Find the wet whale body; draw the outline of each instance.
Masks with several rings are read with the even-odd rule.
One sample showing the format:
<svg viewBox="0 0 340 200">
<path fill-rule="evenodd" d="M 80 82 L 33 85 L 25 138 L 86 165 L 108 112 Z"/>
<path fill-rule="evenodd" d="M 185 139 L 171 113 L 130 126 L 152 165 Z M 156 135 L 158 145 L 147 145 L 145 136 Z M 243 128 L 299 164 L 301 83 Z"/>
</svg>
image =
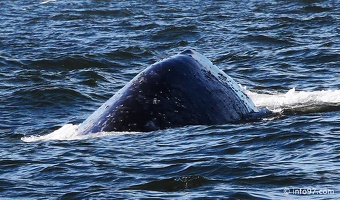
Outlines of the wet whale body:
<svg viewBox="0 0 340 200">
<path fill-rule="evenodd" d="M 78 129 L 78 133 L 83 134 L 100 132 L 121 131 L 150 131 L 188 125 L 213 125 L 237 122 L 244 120 L 259 113 L 259 109 L 254 104 L 250 98 L 246 95 L 241 87 L 230 77 L 214 65 L 204 56 L 192 50 L 187 50 L 169 58 L 156 63 L 150 66 L 136 76 L 83 122 Z"/>
</svg>

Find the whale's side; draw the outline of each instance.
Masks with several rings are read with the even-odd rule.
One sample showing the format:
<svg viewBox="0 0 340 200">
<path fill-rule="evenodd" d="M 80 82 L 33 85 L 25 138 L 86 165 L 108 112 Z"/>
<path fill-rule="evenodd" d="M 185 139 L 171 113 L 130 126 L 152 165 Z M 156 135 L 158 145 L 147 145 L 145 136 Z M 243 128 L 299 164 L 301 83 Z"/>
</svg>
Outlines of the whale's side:
<svg viewBox="0 0 340 200">
<path fill-rule="evenodd" d="M 250 98 L 246 95 L 241 87 L 230 77 L 211 63 L 206 57 L 192 50 L 188 50 L 169 58 L 156 63 L 147 68 L 135 77 L 82 123 L 79 127 L 78 133 L 83 134 L 106 131 L 149 131 L 187 125 L 206 125 L 221 124 L 240 121 L 253 113 L 257 113 L 258 110 Z"/>
</svg>

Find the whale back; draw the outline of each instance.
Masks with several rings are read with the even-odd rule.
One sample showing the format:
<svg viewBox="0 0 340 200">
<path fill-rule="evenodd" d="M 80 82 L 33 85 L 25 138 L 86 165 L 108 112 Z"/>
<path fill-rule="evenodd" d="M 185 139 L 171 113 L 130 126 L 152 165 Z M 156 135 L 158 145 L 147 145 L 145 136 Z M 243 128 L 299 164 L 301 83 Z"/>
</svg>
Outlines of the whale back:
<svg viewBox="0 0 340 200">
<path fill-rule="evenodd" d="M 211 63 L 206 57 L 192 50 L 188 50 L 169 58 L 156 63 L 150 66 L 140 73 L 128 83 L 81 124 L 78 131 L 83 134 L 106 131 L 148 131 L 188 125 L 206 125 L 221 124 L 243 120 L 249 113 L 258 112 L 257 108 L 248 96 L 244 92 L 242 88 L 230 77 Z"/>
</svg>

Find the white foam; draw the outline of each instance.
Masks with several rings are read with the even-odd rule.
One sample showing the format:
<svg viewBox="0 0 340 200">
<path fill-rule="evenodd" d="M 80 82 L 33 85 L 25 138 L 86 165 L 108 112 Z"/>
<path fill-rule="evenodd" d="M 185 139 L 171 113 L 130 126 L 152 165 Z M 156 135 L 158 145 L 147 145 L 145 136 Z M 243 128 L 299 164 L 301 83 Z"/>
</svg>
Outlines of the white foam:
<svg viewBox="0 0 340 200">
<path fill-rule="evenodd" d="M 65 125 L 49 134 L 40 136 L 41 135 L 34 136 L 30 136 L 21 138 L 22 141 L 27 142 L 47 141 L 54 140 L 81 140 L 91 138 L 106 136 L 110 135 L 125 134 L 138 133 L 136 132 L 102 132 L 91 134 L 83 135 L 78 133 L 78 129 L 79 125 L 67 124 L 65 124 Z"/>
<path fill-rule="evenodd" d="M 286 93 L 279 93 L 275 92 L 271 94 L 263 94 L 250 91 L 245 89 L 247 95 L 252 99 L 256 106 L 262 107 L 266 107 L 271 110 L 275 112 L 280 112 L 284 108 L 292 108 L 300 106 L 315 106 L 329 104 L 335 104 L 340 103 L 340 90 L 332 90 L 310 91 L 296 91 L 294 87 Z"/>
<path fill-rule="evenodd" d="M 78 125 L 68 124 L 66 124 L 57 130 L 49 134 L 41 136 L 34 136 L 24 137 L 21 139 L 25 142 L 32 142 L 46 140 L 68 140 L 76 138 L 78 135 L 77 136 L 77 131 Z"/>
</svg>

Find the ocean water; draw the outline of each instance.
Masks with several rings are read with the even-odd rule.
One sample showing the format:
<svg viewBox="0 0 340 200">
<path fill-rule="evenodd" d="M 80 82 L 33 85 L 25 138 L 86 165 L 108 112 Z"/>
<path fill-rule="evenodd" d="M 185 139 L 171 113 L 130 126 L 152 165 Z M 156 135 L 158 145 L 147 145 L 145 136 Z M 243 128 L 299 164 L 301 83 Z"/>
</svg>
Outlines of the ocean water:
<svg viewBox="0 0 340 200">
<path fill-rule="evenodd" d="M 199 199 L 203 198 L 218 199 L 340 199 L 340 0 L 309 0 L 179 1 L 157 1 L 53 0 L 28 0 L 24 1 L 0 1 L 0 199 Z M 145 133 L 131 132 L 113 132 L 79 136 L 75 131 L 80 123 L 137 74 L 151 64 L 180 52 L 186 49 L 193 49 L 204 55 L 241 85 L 256 105 L 266 107 L 274 112 L 274 116 L 255 122 L 209 126 L 203 125 L 182 127 Z"/>
</svg>

